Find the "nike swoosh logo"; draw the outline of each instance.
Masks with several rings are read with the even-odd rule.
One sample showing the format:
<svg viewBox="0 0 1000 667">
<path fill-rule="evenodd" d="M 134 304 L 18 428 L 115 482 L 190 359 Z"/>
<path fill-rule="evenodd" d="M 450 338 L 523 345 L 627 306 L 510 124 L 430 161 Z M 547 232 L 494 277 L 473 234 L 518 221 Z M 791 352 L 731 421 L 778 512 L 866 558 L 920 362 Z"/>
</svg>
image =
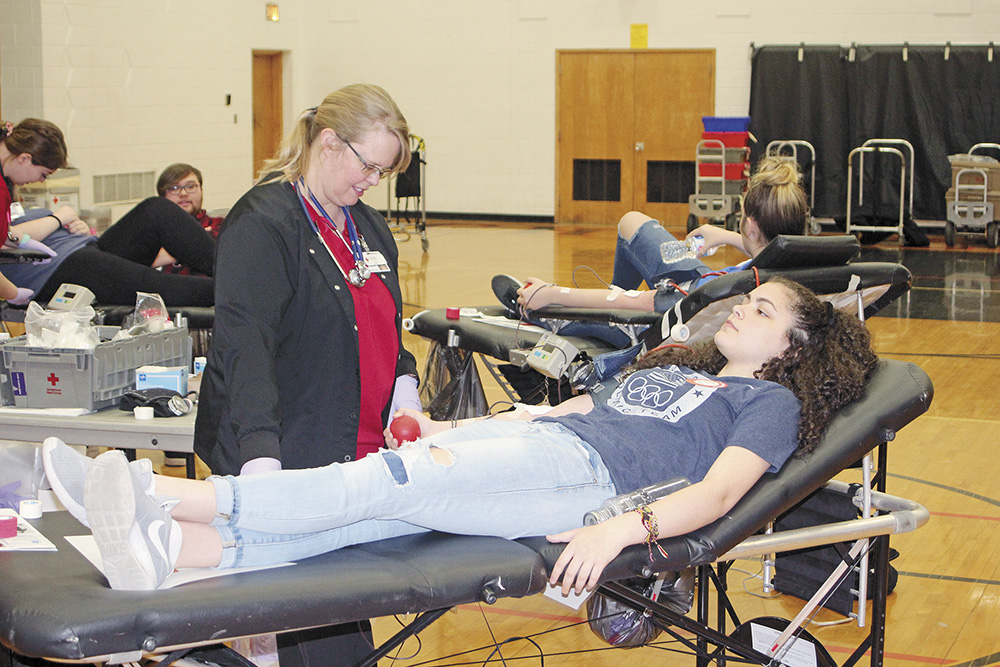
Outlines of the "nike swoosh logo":
<svg viewBox="0 0 1000 667">
<path fill-rule="evenodd" d="M 149 540 L 155 547 L 157 551 L 169 568 L 169 559 L 164 549 L 163 540 L 160 536 L 160 530 L 166 526 L 164 520 L 154 520 L 147 528 L 147 533 Z M 154 560 L 154 569 L 156 564 Z"/>
</svg>

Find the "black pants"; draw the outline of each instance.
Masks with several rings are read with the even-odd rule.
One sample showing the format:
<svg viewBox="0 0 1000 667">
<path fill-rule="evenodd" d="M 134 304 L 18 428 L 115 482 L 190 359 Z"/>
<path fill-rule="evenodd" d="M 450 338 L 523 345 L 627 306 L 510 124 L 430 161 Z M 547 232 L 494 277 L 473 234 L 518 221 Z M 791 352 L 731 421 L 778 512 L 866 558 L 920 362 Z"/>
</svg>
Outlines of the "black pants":
<svg viewBox="0 0 1000 667">
<path fill-rule="evenodd" d="M 35 297 L 38 302 L 47 302 L 64 282 L 88 287 L 93 292 L 97 303 L 111 305 L 134 305 L 137 291 L 158 293 L 168 306 L 210 306 L 214 304 L 214 279 L 203 276 L 177 275 L 160 272 L 151 266 L 162 247 L 179 262 L 208 276 L 214 275 L 214 241 L 194 217 L 169 200 L 159 197 L 152 197 L 140 203 L 102 234 L 97 244 L 90 244 L 67 256 Z"/>
</svg>

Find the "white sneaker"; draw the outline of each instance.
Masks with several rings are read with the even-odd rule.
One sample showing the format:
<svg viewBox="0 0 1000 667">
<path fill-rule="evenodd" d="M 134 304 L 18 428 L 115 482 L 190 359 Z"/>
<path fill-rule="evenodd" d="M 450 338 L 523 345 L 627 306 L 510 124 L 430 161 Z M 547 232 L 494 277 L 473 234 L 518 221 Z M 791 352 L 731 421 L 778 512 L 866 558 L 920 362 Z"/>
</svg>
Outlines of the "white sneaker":
<svg viewBox="0 0 1000 667">
<path fill-rule="evenodd" d="M 49 437 L 43 442 L 42 449 L 43 464 L 49 484 L 60 501 L 70 514 L 84 525 L 89 526 L 84 503 L 84 481 L 93 461 L 55 437 Z M 129 468 L 136 477 L 139 484 L 147 494 L 152 495 L 154 487 L 153 465 L 149 459 L 138 459 L 129 464 Z"/>
<path fill-rule="evenodd" d="M 174 569 L 181 543 L 180 527 L 155 499 L 150 497 L 131 473 L 128 462 L 122 451 L 109 451 L 94 459 L 86 477 L 84 488 L 85 505 L 95 539 L 100 550 L 106 575 L 112 588 L 122 590 L 150 590 L 158 588 Z"/>
</svg>

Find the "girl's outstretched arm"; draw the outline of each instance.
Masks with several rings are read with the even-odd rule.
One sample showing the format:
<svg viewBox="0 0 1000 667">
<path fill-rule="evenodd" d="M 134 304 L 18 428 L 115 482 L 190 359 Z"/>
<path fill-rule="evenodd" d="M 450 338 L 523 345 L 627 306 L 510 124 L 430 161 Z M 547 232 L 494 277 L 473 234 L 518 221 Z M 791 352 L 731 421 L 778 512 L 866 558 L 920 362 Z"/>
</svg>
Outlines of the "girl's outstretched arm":
<svg viewBox="0 0 1000 667">
<path fill-rule="evenodd" d="M 703 480 L 656 501 L 648 506 L 655 516 L 660 538 L 682 535 L 710 523 L 729 511 L 769 467 L 769 463 L 751 451 L 737 446 L 731 446 L 724 449 Z M 573 588 L 579 594 L 584 588 L 592 590 L 597 586 L 603 569 L 627 546 L 643 543 L 649 535 L 638 512 L 630 512 L 596 525 L 583 527 L 546 537 L 552 542 L 569 542 L 550 573 L 549 582 L 554 585 L 562 578 L 562 590 L 565 595 Z"/>
<path fill-rule="evenodd" d="M 556 305 L 597 309 L 613 309 L 636 310 L 648 312 L 655 310 L 654 305 L 655 290 L 588 289 L 582 288 L 570 288 L 544 282 L 535 277 L 529 277 L 526 285 L 518 290 L 518 302 L 530 310 L 534 310 L 550 305 Z"/>
</svg>

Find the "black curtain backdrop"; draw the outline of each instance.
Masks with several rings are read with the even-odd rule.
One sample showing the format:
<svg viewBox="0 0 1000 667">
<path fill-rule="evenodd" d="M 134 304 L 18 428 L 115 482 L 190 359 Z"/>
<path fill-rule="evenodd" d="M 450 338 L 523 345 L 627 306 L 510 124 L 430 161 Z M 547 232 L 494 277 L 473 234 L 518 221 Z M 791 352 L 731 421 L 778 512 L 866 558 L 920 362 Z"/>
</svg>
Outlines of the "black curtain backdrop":
<svg viewBox="0 0 1000 667">
<path fill-rule="evenodd" d="M 837 46 L 768 46 L 756 48 L 753 54 L 750 103 L 751 131 L 757 139 L 751 159 L 758 160 L 771 140 L 794 139 L 809 141 L 817 150 L 816 217 L 840 217 L 846 213 L 847 159 L 850 151 L 870 139 L 906 139 L 914 148 L 914 191 L 912 215 L 917 218 L 942 220 L 946 218 L 945 193 L 952 183 L 948 155 L 967 152 L 972 145 L 982 142 L 1000 143 L 1000 49 L 990 63 L 986 46 L 952 46 L 945 61 L 946 46 L 906 46 L 907 60 L 903 61 L 903 45 L 856 47 L 854 62 L 849 59 L 850 48 Z M 865 158 L 865 207 L 857 206 L 858 163 L 855 157 L 852 214 L 891 218 L 898 216 L 899 186 L 899 161 L 894 157 L 868 154 Z"/>
</svg>

